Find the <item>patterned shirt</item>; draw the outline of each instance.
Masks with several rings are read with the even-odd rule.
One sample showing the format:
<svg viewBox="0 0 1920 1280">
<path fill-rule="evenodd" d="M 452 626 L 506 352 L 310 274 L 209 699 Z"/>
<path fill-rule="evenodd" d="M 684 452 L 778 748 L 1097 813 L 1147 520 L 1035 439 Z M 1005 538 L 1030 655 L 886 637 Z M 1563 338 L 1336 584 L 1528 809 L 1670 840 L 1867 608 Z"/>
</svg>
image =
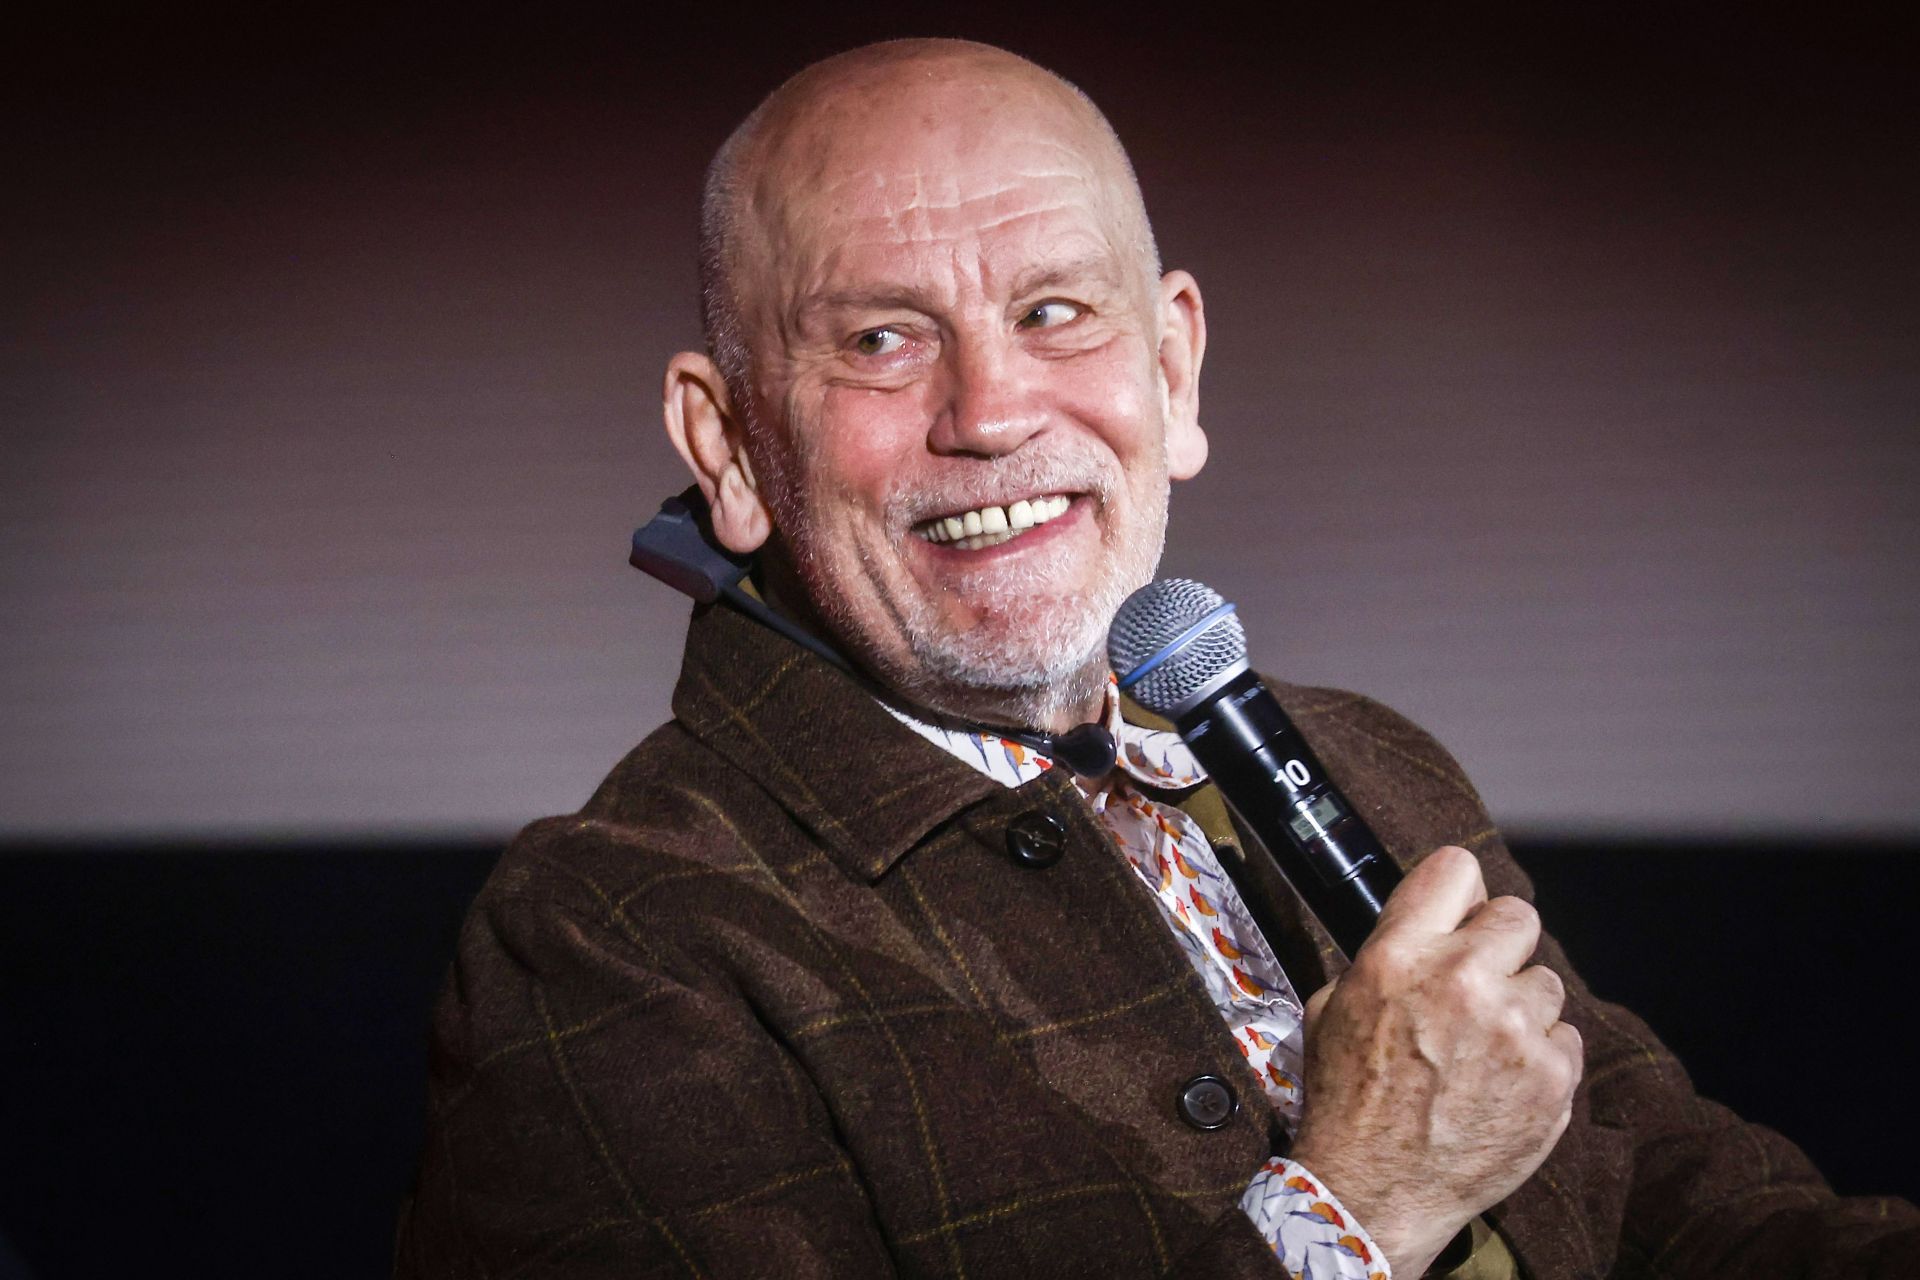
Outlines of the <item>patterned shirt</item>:
<svg viewBox="0 0 1920 1280">
<path fill-rule="evenodd" d="M 1266 1098 L 1289 1133 L 1298 1124 L 1302 1105 L 1302 1003 L 1195 820 L 1164 797 L 1205 782 L 1206 774 L 1179 735 L 1128 724 L 1120 716 L 1118 691 L 1110 682 L 1105 717 L 1117 745 L 1116 768 L 1102 779 L 1075 778 L 1076 785 L 1138 878 L 1211 997 Z M 1331 1280 L 1390 1280 L 1390 1266 L 1366 1232 L 1305 1167 L 1276 1155 L 1254 1176 L 1240 1203 L 1290 1276 Z M 893 716 L 928 740 L 1008 787 L 1017 787 L 1053 767 L 1053 761 L 1024 746 L 987 733 L 932 727 L 889 705 Z"/>
</svg>

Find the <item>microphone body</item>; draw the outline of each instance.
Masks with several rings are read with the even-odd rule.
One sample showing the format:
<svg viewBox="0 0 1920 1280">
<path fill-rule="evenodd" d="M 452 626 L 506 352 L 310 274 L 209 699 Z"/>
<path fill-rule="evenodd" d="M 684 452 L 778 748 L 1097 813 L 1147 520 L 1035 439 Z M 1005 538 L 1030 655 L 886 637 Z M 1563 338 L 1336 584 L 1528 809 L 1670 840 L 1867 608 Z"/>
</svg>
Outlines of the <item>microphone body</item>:
<svg viewBox="0 0 1920 1280">
<path fill-rule="evenodd" d="M 1124 603 L 1110 633 L 1109 653 L 1121 687 L 1147 708 L 1169 718 L 1231 806 L 1349 958 L 1368 936 L 1401 873 L 1381 844 L 1334 785 L 1313 750 L 1245 660 L 1245 638 L 1232 607 L 1203 585 L 1175 579 L 1149 584 Z"/>
<path fill-rule="evenodd" d="M 1242 672 L 1174 724 L 1230 804 L 1350 958 L 1370 932 L 1401 873 L 1373 834 L 1334 786 L 1317 757 L 1264 684 L 1250 670 Z"/>
</svg>

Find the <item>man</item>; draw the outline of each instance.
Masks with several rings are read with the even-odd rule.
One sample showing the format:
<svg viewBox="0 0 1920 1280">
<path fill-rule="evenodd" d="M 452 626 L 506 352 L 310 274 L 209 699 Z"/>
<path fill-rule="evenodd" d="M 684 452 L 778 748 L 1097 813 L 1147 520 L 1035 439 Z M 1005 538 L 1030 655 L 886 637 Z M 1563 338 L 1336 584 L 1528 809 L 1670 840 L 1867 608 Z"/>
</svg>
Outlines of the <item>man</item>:
<svg viewBox="0 0 1920 1280">
<path fill-rule="evenodd" d="M 1281 695 L 1409 874 L 1349 970 L 1294 899 L 1280 897 L 1281 927 L 1264 937 L 1232 884 L 1235 833 L 1175 739 L 1122 721 L 1103 658 L 1108 622 L 1159 560 L 1170 482 L 1195 475 L 1207 457 L 1197 411 L 1205 312 L 1191 276 L 1160 271 L 1136 183 L 1106 121 L 1071 87 L 1009 53 L 961 42 L 913 41 L 864 48 L 807 69 L 764 102 L 715 158 L 702 211 L 705 352 L 674 356 L 664 386 L 666 428 L 708 498 L 715 537 L 757 563 L 760 594 L 851 661 L 851 676 L 733 612 L 697 613 L 671 722 L 623 761 L 581 813 L 528 828 L 476 903 L 436 1028 L 430 1139 L 398 1250 L 403 1274 L 945 1274 L 1420 1275 L 1436 1262 L 1479 1276 L 1824 1274 L 1920 1260 L 1920 1229 L 1907 1205 L 1836 1200 L 1793 1147 L 1692 1096 L 1681 1069 L 1634 1018 L 1587 995 L 1522 899 L 1527 889 L 1457 767 L 1420 731 L 1361 698 L 1282 687 Z M 1117 767 L 1076 778 L 1018 742 L 1092 721 L 1120 736 Z"/>
</svg>

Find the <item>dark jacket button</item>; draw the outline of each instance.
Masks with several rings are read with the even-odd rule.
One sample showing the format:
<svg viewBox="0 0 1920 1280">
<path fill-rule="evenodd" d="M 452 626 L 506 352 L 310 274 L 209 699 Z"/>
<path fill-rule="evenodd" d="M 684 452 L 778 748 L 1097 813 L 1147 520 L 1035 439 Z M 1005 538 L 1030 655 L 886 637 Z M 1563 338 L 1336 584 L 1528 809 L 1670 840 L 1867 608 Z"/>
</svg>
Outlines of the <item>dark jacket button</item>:
<svg viewBox="0 0 1920 1280">
<path fill-rule="evenodd" d="M 1013 859 L 1022 866 L 1038 869 L 1049 867 L 1059 861 L 1065 849 L 1066 837 L 1063 824 L 1050 814 L 1036 810 L 1018 816 L 1008 826 L 1006 836 L 1007 848 Z"/>
<path fill-rule="evenodd" d="M 1190 1080 L 1181 1087 L 1177 1108 L 1182 1119 L 1196 1128 L 1203 1130 L 1216 1130 L 1228 1124 L 1237 1110 L 1237 1100 L 1231 1087 L 1222 1079 L 1213 1075 L 1201 1075 Z"/>
</svg>

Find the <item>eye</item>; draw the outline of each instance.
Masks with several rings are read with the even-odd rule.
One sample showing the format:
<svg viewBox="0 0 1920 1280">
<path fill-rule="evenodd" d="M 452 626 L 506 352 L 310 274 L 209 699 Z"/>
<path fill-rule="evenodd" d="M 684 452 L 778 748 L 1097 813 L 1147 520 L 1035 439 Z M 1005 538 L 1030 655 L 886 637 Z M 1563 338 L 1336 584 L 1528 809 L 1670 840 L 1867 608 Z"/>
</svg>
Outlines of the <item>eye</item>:
<svg viewBox="0 0 1920 1280">
<path fill-rule="evenodd" d="M 853 341 L 853 346 L 858 353 L 864 356 L 884 356 L 895 353 L 904 345 L 905 339 L 898 331 L 890 328 L 877 328 L 860 333 Z"/>
<path fill-rule="evenodd" d="M 1082 314 L 1082 309 L 1075 304 L 1056 300 L 1036 304 L 1023 314 L 1017 323 L 1019 328 L 1030 329 L 1053 327 L 1068 323 Z"/>
</svg>

